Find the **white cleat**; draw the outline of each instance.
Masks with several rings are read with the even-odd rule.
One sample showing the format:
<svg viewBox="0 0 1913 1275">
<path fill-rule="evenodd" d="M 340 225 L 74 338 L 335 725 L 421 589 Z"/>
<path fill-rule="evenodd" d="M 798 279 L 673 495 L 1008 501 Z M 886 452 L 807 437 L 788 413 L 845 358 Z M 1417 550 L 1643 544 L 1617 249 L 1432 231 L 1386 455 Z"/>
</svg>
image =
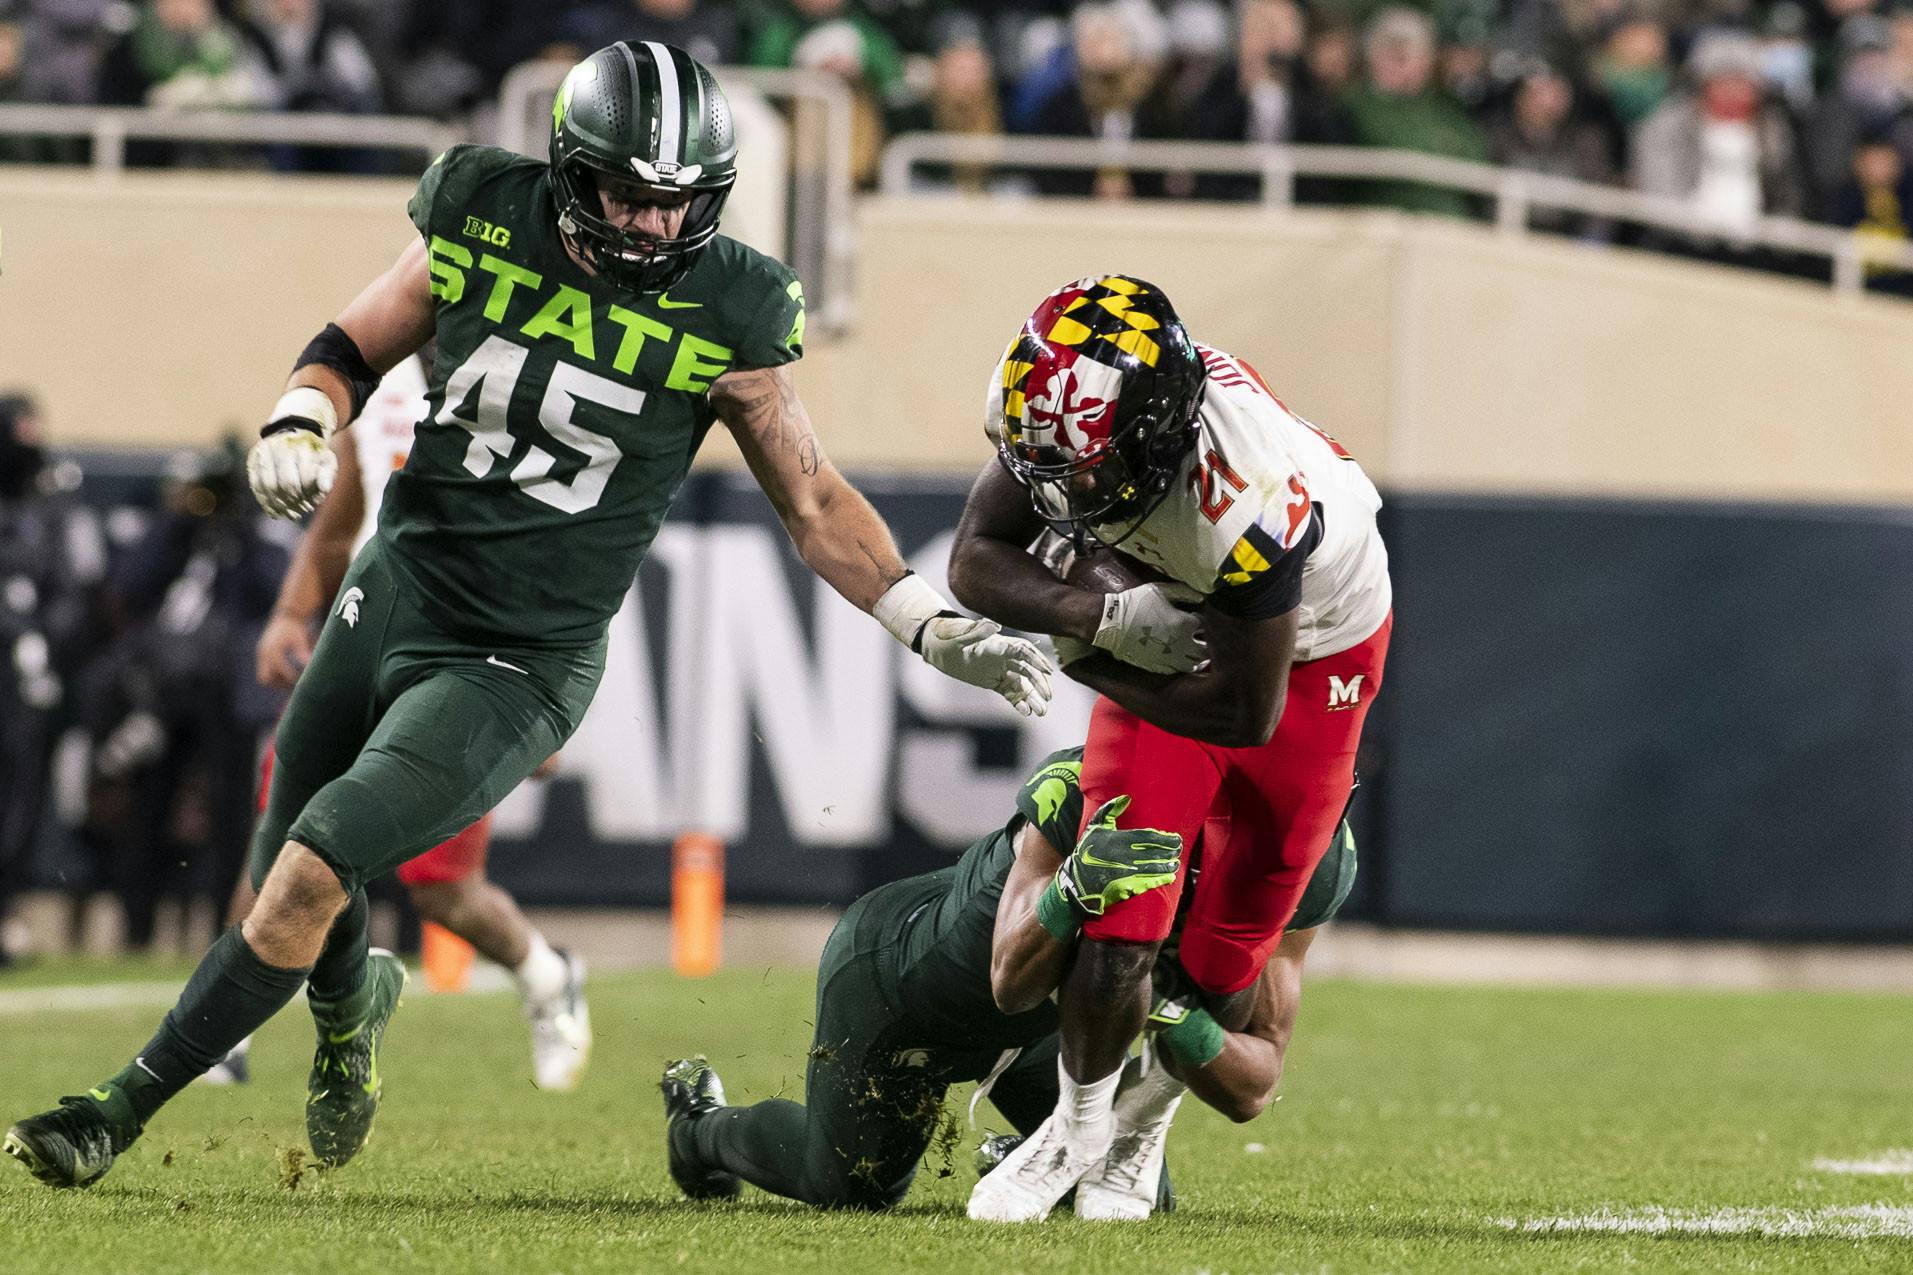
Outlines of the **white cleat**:
<svg viewBox="0 0 1913 1275">
<path fill-rule="evenodd" d="M 534 1082 L 540 1090 L 565 1092 L 576 1088 L 588 1065 L 592 1042 L 589 1008 L 584 996 L 585 965 L 579 957 L 560 951 L 569 973 L 563 990 L 546 1002 L 526 1004 L 525 1011 L 530 1028 Z"/>
<path fill-rule="evenodd" d="M 1081 1219 L 1097 1221 L 1130 1221 L 1147 1219 L 1155 1209 L 1164 1162 L 1167 1134 L 1179 1097 L 1171 1103 L 1166 1117 L 1139 1127 L 1129 1127 L 1123 1120 L 1123 1102 L 1117 1101 L 1118 1130 L 1107 1155 L 1086 1174 L 1078 1184 L 1075 1198 L 1075 1213 Z"/>
<path fill-rule="evenodd" d="M 979 1180 L 969 1199 L 968 1216 L 974 1220 L 998 1222 L 1034 1222 L 1044 1219 L 1060 1199 L 1100 1161 L 1108 1148 L 1081 1137 L 1070 1138 L 1057 1115 L 1053 1114 L 992 1171 Z"/>
</svg>

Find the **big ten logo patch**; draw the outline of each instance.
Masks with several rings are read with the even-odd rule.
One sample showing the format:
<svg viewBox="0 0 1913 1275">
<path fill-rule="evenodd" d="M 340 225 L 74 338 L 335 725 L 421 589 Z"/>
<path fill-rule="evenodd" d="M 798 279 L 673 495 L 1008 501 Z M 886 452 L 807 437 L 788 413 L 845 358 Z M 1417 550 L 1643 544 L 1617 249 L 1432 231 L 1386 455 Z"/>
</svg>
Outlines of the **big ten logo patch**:
<svg viewBox="0 0 1913 1275">
<path fill-rule="evenodd" d="M 462 232 L 466 237 L 473 238 L 497 247 L 508 247 L 511 239 L 510 231 L 507 227 L 496 225 L 475 216 L 467 216 Z"/>
</svg>

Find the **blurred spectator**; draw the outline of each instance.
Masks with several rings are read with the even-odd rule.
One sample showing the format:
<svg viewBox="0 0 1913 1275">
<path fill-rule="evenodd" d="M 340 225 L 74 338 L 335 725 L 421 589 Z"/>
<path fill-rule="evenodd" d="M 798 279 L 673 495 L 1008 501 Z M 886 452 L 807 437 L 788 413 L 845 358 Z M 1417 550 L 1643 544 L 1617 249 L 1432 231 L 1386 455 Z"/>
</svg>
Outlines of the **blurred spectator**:
<svg viewBox="0 0 1913 1275">
<path fill-rule="evenodd" d="M 65 498 L 58 470 L 47 467 L 36 406 L 25 395 L 0 395 L 0 940 L 3 936 L 11 898 L 19 888 L 41 831 L 51 784 L 50 761 L 68 705 L 70 680 L 91 652 L 97 631 L 96 591 L 105 567 L 104 542 L 92 514 Z M 0 941 L 1 966 L 10 958 Z"/>
<path fill-rule="evenodd" d="M 843 80 L 853 91 L 852 171 L 860 185 L 873 184 L 887 127 L 885 113 L 909 104 L 902 53 L 886 31 L 843 0 L 792 0 L 790 7 L 776 15 L 759 30 L 750 48 L 749 61 L 759 66 L 796 67 L 824 72 Z"/>
<path fill-rule="evenodd" d="M 1807 34 L 1808 19 L 1805 10 L 1791 0 L 1781 0 L 1767 11 L 1760 35 L 1763 76 L 1771 93 L 1787 103 L 1796 113 L 1808 109 L 1814 97 L 1814 48 Z"/>
<path fill-rule="evenodd" d="M 323 0 L 254 0 L 247 34 L 276 84 L 278 106 L 289 111 L 376 113 L 383 109 L 381 90 L 373 60 L 358 34 Z"/>
<path fill-rule="evenodd" d="M 568 6 L 543 0 L 460 0 L 413 4 L 401 41 L 403 71 L 395 78 L 391 95 L 401 112 L 440 115 L 484 106 L 494 97 L 505 74 L 516 65 L 531 60 L 574 60 L 575 47 L 559 39 L 559 24 Z"/>
<path fill-rule="evenodd" d="M 1491 22 L 1494 16 L 1493 5 L 1479 3 L 1474 0 L 1452 0 L 1442 6 L 1441 41 L 1438 57 L 1440 89 L 1479 119 L 1485 114 L 1498 87 L 1491 74 Z"/>
<path fill-rule="evenodd" d="M 13 24 L 20 35 L 20 76 L 15 100 L 60 104 L 88 104 L 95 101 L 97 69 L 106 35 L 111 29 L 110 18 L 122 7 L 117 0 L 19 0 L 10 7 L 0 0 L 0 18 Z"/>
<path fill-rule="evenodd" d="M 1840 224 L 1852 227 L 1862 239 L 1863 252 L 1875 245 L 1884 250 L 1902 250 L 1907 246 L 1913 217 L 1913 176 L 1900 149 L 1888 138 L 1869 138 L 1855 150 L 1850 179 L 1839 195 L 1834 219 Z M 1903 295 L 1913 295 L 1913 274 L 1892 259 L 1868 260 L 1866 270 L 1869 288 Z"/>
<path fill-rule="evenodd" d="M 730 5 L 696 0 L 593 0 L 565 15 L 559 23 L 558 36 L 576 48 L 579 57 L 618 41 L 650 40 L 678 46 L 708 67 L 735 64 L 742 54 L 742 35 L 737 17 Z"/>
<path fill-rule="evenodd" d="M 1414 151 L 1476 161 L 1487 160 L 1487 140 L 1478 125 L 1460 105 L 1434 88 L 1435 38 L 1432 20 L 1419 11 L 1397 6 L 1383 9 L 1371 20 L 1365 38 L 1366 79 L 1345 96 L 1353 138 L 1359 145 Z M 1465 217 L 1473 210 L 1470 198 L 1462 192 L 1408 182 L 1368 183 L 1370 201 L 1408 210 Z"/>
<path fill-rule="evenodd" d="M 992 66 L 983 45 L 975 36 L 956 36 L 939 49 L 934 65 L 930 101 L 931 124 L 938 132 L 993 135 L 1002 133 L 1002 121 Z M 950 172 L 950 180 L 958 189 L 972 193 L 984 190 L 987 184 L 988 166 L 962 165 Z"/>
<path fill-rule="evenodd" d="M 1646 17 L 1631 17 L 1619 23 L 1607 36 L 1592 64 L 1595 85 L 1605 96 L 1617 120 L 1623 149 L 1630 143 L 1633 129 L 1658 109 L 1667 96 L 1673 83 L 1666 30 L 1657 22 Z"/>
<path fill-rule="evenodd" d="M 263 62 L 236 27 L 217 12 L 211 0 L 150 0 L 140 8 L 134 27 L 108 50 L 99 72 L 98 100 L 108 104 L 157 106 L 174 109 L 259 108 L 272 104 L 273 86 Z"/>
<path fill-rule="evenodd" d="M 1043 135 L 1092 138 L 1120 142 L 1151 135 L 1143 120 L 1143 108 L 1156 82 L 1168 39 L 1160 16 L 1145 4 L 1085 3 L 1076 10 L 1071 19 L 1071 44 L 1075 78 L 1052 92 L 1037 111 L 1033 131 Z M 1107 167 L 1092 174 L 1052 170 L 1038 174 L 1037 185 L 1044 193 L 1086 195 L 1107 199 L 1124 199 L 1136 193 L 1136 182 L 1126 170 Z"/>
<path fill-rule="evenodd" d="M 123 630 L 90 675 L 83 717 L 94 748 L 83 836 L 99 858 L 105 883 L 120 897 L 132 946 L 151 944 L 157 903 L 165 896 L 223 904 L 247 847 L 258 742 L 281 708 L 279 697 L 256 686 L 252 652 L 290 557 L 281 537 L 274 537 L 246 488 L 242 451 L 236 441 L 213 457 L 184 452 L 172 465 L 164 510 L 143 538 L 114 564 L 111 583 Z"/>
<path fill-rule="evenodd" d="M 1762 214 L 1799 216 L 1805 209 L 1805 185 L 1798 163 L 1792 126 L 1782 105 L 1764 96 L 1758 43 L 1745 33 L 1718 31 L 1699 39 L 1689 60 L 1695 87 L 1676 93 L 1636 129 L 1632 156 L 1634 183 L 1643 192 L 1682 200 L 1730 236 L 1751 233 Z"/>
<path fill-rule="evenodd" d="M 1516 169 L 1574 180 L 1606 184 L 1614 182 L 1617 172 L 1607 131 L 1577 109 L 1576 90 L 1562 70 L 1542 61 L 1530 64 L 1516 83 L 1507 107 L 1490 128 L 1490 146 L 1494 162 Z M 1580 235 L 1597 234 L 1605 238 L 1606 228 L 1578 215 L 1548 208 L 1531 212 L 1528 223 L 1534 228 Z"/>
<path fill-rule="evenodd" d="M 1845 223 L 1840 204 L 1852 179 L 1854 153 L 1863 137 L 1876 137 L 1898 146 L 1903 162 L 1913 158 L 1913 113 L 1906 86 L 1891 50 L 1891 35 L 1886 23 L 1869 15 L 1853 18 L 1842 31 L 1843 59 L 1839 67 L 1837 83 L 1818 101 L 1807 118 L 1804 130 L 1806 160 L 1815 196 L 1816 216 Z"/>
</svg>

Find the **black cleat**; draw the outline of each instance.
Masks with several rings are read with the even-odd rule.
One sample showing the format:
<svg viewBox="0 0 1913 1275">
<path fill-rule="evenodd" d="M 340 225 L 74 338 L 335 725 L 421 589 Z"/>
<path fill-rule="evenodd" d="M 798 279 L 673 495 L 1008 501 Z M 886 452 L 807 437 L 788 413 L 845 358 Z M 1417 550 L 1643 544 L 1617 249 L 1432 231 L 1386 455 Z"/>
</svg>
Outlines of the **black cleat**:
<svg viewBox="0 0 1913 1275">
<path fill-rule="evenodd" d="M 701 1056 L 674 1062 L 666 1068 L 660 1081 L 667 1119 L 667 1150 L 670 1175 L 688 1199 L 725 1199 L 738 1197 L 742 1183 L 735 1173 L 696 1165 L 680 1148 L 689 1123 L 721 1109 L 726 1105 L 722 1084 L 708 1060 Z"/>
<path fill-rule="evenodd" d="M 63 1096 L 59 1107 L 19 1121 L 5 1133 L 3 1151 L 21 1162 L 40 1181 L 57 1188 L 88 1187 L 103 1177 L 118 1156 L 138 1138 L 141 1129 L 115 1122 L 103 1107 L 108 1090 L 95 1090 L 84 1096 Z"/>
</svg>

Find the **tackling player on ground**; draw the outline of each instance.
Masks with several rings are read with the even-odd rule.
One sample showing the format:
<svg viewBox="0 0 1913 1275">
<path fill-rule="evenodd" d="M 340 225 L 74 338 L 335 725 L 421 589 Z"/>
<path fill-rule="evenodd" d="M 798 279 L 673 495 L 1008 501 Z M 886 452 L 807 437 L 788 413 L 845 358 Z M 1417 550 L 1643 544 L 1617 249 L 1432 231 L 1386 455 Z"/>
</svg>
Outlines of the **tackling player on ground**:
<svg viewBox="0 0 1913 1275">
<path fill-rule="evenodd" d="M 1115 828 L 1118 802 L 1084 822 L 1079 747 L 1052 754 L 1023 786 L 1008 824 L 971 845 L 954 866 L 880 887 L 852 904 L 827 941 L 817 974 L 817 1009 L 803 1104 L 773 1098 L 747 1107 L 727 1107 L 715 1070 L 702 1058 L 675 1062 L 664 1074 L 669 1165 L 675 1181 L 692 1198 L 735 1196 L 741 1181 L 819 1207 L 888 1208 L 903 1199 L 926 1148 L 955 1130 L 942 1102 L 948 1085 L 975 1080 L 1017 1131 L 1031 1134 L 1052 1114 L 1057 1098 L 1057 1010 L 1049 998 L 1063 974 L 1083 923 L 1120 878 L 1161 874 L 1163 851 L 1153 834 Z M 1355 844 L 1343 825 L 1258 986 L 1256 1009 L 1242 1032 L 1227 1033 L 1174 982 L 1181 976 L 1170 954 L 1158 958 L 1166 987 L 1157 1000 L 1151 1047 L 1128 1065 L 1118 1107 L 1142 1112 L 1131 1137 L 1148 1145 L 1115 1157 L 1078 1185 L 1077 1210 L 1088 1217 L 1141 1217 L 1171 1203 L 1162 1158 L 1163 1143 L 1184 1083 L 1234 1120 L 1251 1120 L 1271 1102 L 1299 1006 L 1302 963 L 1316 928 L 1336 913 L 1354 883 Z M 985 1155 L 1001 1156 L 1015 1139 L 992 1139 Z"/>
<path fill-rule="evenodd" d="M 431 165 L 408 208 L 419 237 L 307 347 L 249 462 L 253 491 L 271 514 L 306 514 L 330 488 L 336 463 L 326 438 L 351 422 L 386 371 L 437 338 L 429 408 L 406 467 L 390 480 L 376 538 L 355 560 L 277 731 L 275 776 L 252 856 L 260 897 L 242 924 L 215 942 L 152 1040 L 115 1075 L 10 1128 L 4 1149 L 53 1186 L 89 1185 L 103 1175 L 159 1108 L 306 987 L 319 1037 L 306 1109 L 308 1139 L 321 1164 L 342 1166 L 366 1144 L 379 1103 L 378 1047 L 405 978 L 395 957 L 367 953 L 365 883 L 470 825 L 555 752 L 578 725 L 602 674 L 607 630 L 707 430 L 724 422 L 809 567 L 933 666 L 1035 713 L 1048 703 L 1049 662 L 1033 645 L 959 614 L 904 566 L 885 523 L 825 457 L 790 376 L 804 342 L 803 291 L 787 267 L 715 232 L 736 171 L 730 111 L 712 74 L 680 50 L 651 42 L 602 48 L 571 71 L 555 99 L 548 163 L 483 146 L 456 146 Z"/>
<path fill-rule="evenodd" d="M 973 486 L 952 552 L 950 584 L 965 604 L 1010 626 L 1051 634 L 1070 674 L 1098 691 L 1083 771 L 1084 800 L 1093 807 L 1127 795 L 1122 824 L 1189 847 L 1208 819 L 1227 814 L 1230 836 L 1208 843 L 1180 945 L 1180 962 L 1224 1026 L 1239 1026 L 1253 1007 L 1254 987 L 1346 805 L 1363 721 L 1381 682 L 1392 617 L 1386 554 L 1375 524 L 1380 498 L 1360 467 L 1333 441 L 1288 411 L 1247 363 L 1193 342 L 1166 297 L 1145 281 L 1117 275 L 1082 278 L 1052 293 L 1024 323 L 989 384 L 988 427 L 999 452 Z M 971 1216 L 1000 1222 L 1037 1220 L 1127 1137 L 1112 1106 L 1126 1057 L 1149 1012 L 1150 971 L 1184 889 L 1180 873 L 1165 886 L 1115 901 L 1090 921 L 1062 988 L 1058 1111 L 972 1193 Z M 1161 611 L 1161 584 L 1106 596 L 1060 581 L 1026 549 L 1047 525 L 1124 551 L 1198 595 L 1208 664 L 1191 672 L 1153 672 L 1121 661 L 1136 645 L 1109 631 L 1133 611 Z"/>
</svg>

